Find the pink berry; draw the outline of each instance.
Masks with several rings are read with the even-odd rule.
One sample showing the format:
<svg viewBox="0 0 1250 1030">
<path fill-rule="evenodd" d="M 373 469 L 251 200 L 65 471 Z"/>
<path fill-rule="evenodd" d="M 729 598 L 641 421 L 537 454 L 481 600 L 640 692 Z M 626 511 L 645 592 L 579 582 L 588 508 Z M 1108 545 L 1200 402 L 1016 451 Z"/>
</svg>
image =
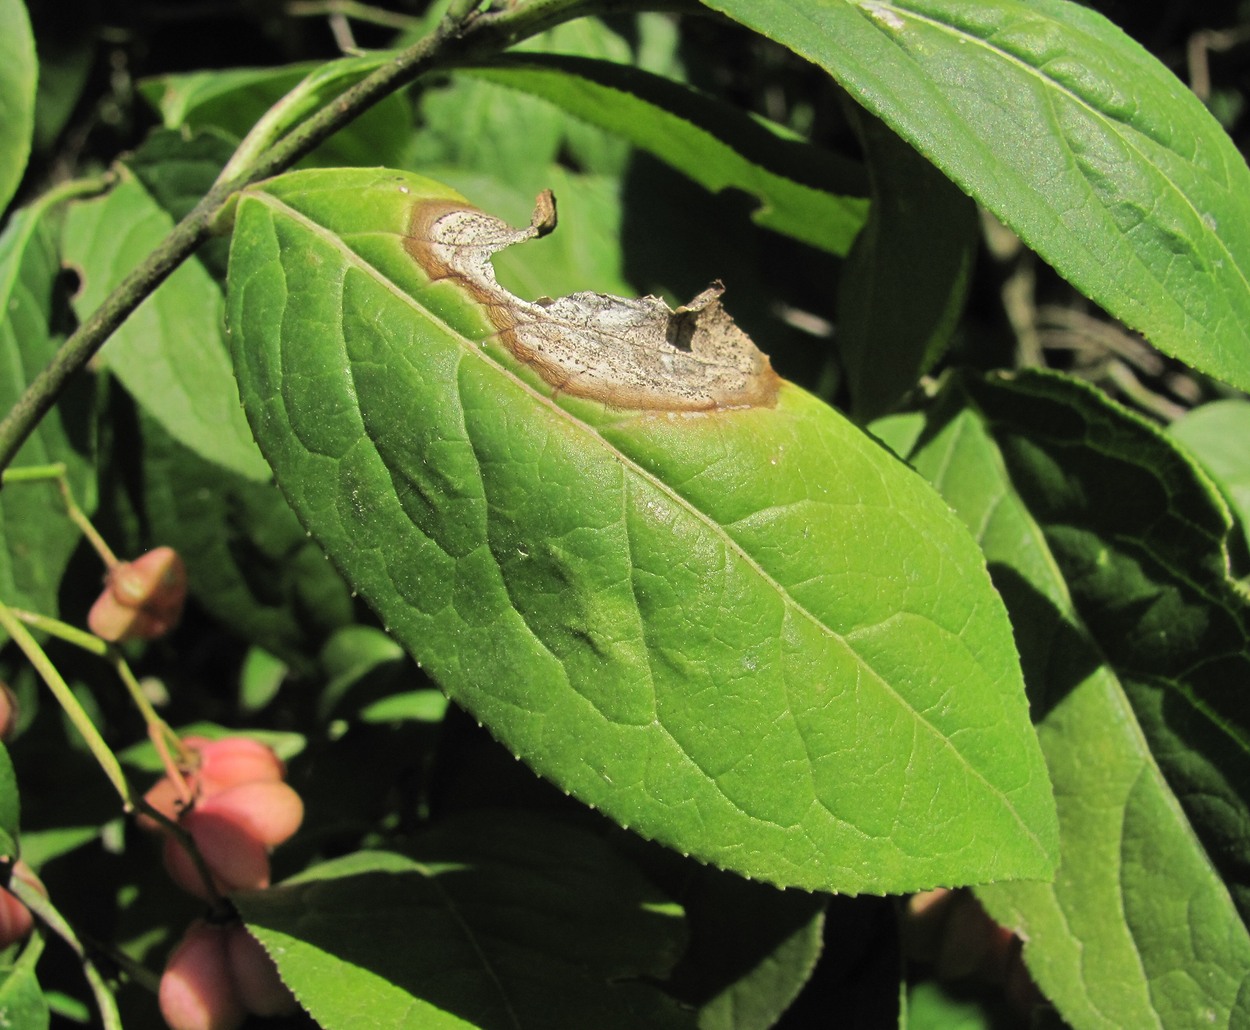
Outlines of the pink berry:
<svg viewBox="0 0 1250 1030">
<path fill-rule="evenodd" d="M 229 971 L 226 928 L 197 922 L 191 926 L 170 956 L 160 982 L 158 995 L 160 1011 L 171 1030 L 233 1030 L 243 1024 L 246 1014 Z"/>
<path fill-rule="evenodd" d="M 0 682 L 0 741 L 7 742 L 11 740 L 16 730 L 19 717 L 18 701 L 16 695 L 7 683 Z"/>
<path fill-rule="evenodd" d="M 234 824 L 268 847 L 273 848 L 285 842 L 298 830 L 303 818 L 303 803 L 298 793 L 285 783 L 274 781 L 255 781 L 238 785 L 211 795 L 198 804 L 196 811 L 201 814 L 211 814 Z"/>
<path fill-rule="evenodd" d="M 228 737 L 215 740 L 194 737 L 185 739 L 186 745 L 199 754 L 199 765 L 196 772 L 201 797 L 207 798 L 218 792 L 246 783 L 261 781 L 281 781 L 285 775 L 285 766 L 272 749 L 257 741 L 242 737 Z"/>
<path fill-rule="evenodd" d="M 169 632 L 180 619 L 187 592 L 186 570 L 182 560 L 172 548 L 158 547 L 132 562 L 120 562 L 110 570 L 105 588 L 88 614 L 88 627 L 98 636 L 111 642 L 139 639 L 153 639 Z"/>
<path fill-rule="evenodd" d="M 190 834 L 212 876 L 215 887 L 219 893 L 225 894 L 240 890 L 267 888 L 270 881 L 268 853 L 263 843 L 246 831 L 219 816 L 192 809 L 182 816 L 180 823 Z M 164 846 L 164 861 L 167 870 L 175 882 L 194 895 L 210 901 L 210 895 L 197 866 L 184 846 L 172 834 L 166 838 Z"/>
<path fill-rule="evenodd" d="M 0 887 L 0 948 L 6 948 L 29 935 L 33 927 L 33 917 L 29 910 L 16 896 L 6 889 Z"/>
<path fill-rule="evenodd" d="M 188 805 L 179 787 L 167 776 L 157 781 L 144 795 L 145 801 L 168 819 L 176 822 Z M 136 815 L 136 824 L 148 832 L 159 832 L 164 829 L 163 825 L 140 810 Z M 186 785 L 193 798 L 195 785 L 193 780 L 189 780 Z"/>
<path fill-rule="evenodd" d="M 276 965 L 260 943 L 241 923 L 232 925 L 228 930 L 227 945 L 228 964 L 239 996 L 245 1008 L 251 1013 L 262 1016 L 290 1015 L 299 1008 L 294 996 L 281 979 Z"/>
</svg>

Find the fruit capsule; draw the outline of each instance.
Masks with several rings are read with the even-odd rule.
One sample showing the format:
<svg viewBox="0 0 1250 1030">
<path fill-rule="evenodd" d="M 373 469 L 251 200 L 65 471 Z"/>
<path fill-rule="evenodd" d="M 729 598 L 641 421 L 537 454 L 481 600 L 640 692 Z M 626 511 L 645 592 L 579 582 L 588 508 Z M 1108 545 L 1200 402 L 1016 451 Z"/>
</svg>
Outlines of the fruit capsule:
<svg viewBox="0 0 1250 1030">
<path fill-rule="evenodd" d="M 299 794 L 286 783 L 271 781 L 256 781 L 229 788 L 206 798 L 197 805 L 197 813 L 211 814 L 234 824 L 270 848 L 276 847 L 290 838 L 297 830 L 303 819 L 303 804 Z"/>
<path fill-rule="evenodd" d="M 226 894 L 239 890 L 267 888 L 271 879 L 267 848 L 262 843 L 245 830 L 218 816 L 193 809 L 182 816 L 181 824 L 190 834 L 212 876 L 217 893 Z M 165 838 L 163 855 L 166 869 L 175 882 L 192 894 L 206 900 L 212 899 L 196 864 L 183 844 L 171 834 Z"/>
<path fill-rule="evenodd" d="M 240 1000 L 249 1012 L 262 1016 L 275 1016 L 293 1014 L 299 1007 L 294 996 L 281 979 L 276 964 L 258 941 L 240 923 L 230 926 L 227 932 L 227 947 L 228 963 Z"/>
<path fill-rule="evenodd" d="M 246 1012 L 230 973 L 227 952 L 227 928 L 198 922 L 192 924 L 169 958 L 160 981 L 158 996 L 160 1011 L 171 1030 L 233 1030 L 243 1024 Z"/>
</svg>

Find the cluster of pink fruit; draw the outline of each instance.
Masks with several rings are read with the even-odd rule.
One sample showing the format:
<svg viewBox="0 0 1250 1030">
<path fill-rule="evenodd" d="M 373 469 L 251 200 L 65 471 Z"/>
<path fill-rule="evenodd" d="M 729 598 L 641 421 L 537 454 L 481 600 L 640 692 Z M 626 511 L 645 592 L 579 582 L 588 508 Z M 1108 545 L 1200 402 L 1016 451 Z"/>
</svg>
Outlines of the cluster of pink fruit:
<svg viewBox="0 0 1250 1030">
<path fill-rule="evenodd" d="M 33 917 L 25 905 L 7 889 L 0 887 L 0 950 L 25 938 L 33 927 Z M 11 688 L 7 684 L 0 682 L 0 741 L 8 742 L 15 731 L 18 719 L 17 699 Z M 24 862 L 19 861 L 14 864 L 11 875 L 33 886 L 42 893 L 46 894 L 45 889 L 34 873 Z"/>
<path fill-rule="evenodd" d="M 303 805 L 298 794 L 284 781 L 285 766 L 271 749 L 252 739 L 235 737 L 216 740 L 189 737 L 183 742 L 195 759 L 187 768 L 161 778 L 145 795 L 148 804 L 187 833 L 203 861 L 202 869 L 183 842 L 158 820 L 142 814 L 137 821 L 147 829 L 164 833 L 163 858 L 170 875 L 181 887 L 206 900 L 234 891 L 270 886 L 269 851 L 293 836 L 303 818 Z M 191 926 L 169 958 L 158 990 L 161 1013 L 172 1030 L 228 1030 L 241 1024 L 247 1014 L 276 1015 L 294 1011 L 296 1001 L 280 979 L 274 963 L 240 922 L 217 923 L 198 921 Z"/>
</svg>

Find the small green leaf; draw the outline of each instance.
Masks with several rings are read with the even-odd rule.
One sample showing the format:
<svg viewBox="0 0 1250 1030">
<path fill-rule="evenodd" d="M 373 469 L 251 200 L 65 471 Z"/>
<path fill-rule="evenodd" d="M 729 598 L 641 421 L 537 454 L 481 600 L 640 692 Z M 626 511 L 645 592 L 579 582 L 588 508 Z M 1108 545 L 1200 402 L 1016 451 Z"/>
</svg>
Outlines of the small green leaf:
<svg viewBox="0 0 1250 1030">
<path fill-rule="evenodd" d="M 28 383 L 48 364 L 61 341 L 66 299 L 58 284 L 59 266 L 48 211 L 32 207 L 15 213 L 0 239 L 0 410 L 8 410 L 18 399 Z M 61 579 L 70 557 L 82 535 L 69 520 L 54 481 L 11 484 L 0 491 L 0 596 L 6 603 L 55 616 Z M 87 455 L 93 404 L 88 383 L 71 384 L 58 405 L 43 419 L 18 453 L 13 467 L 64 463 L 76 502 L 89 514 L 95 507 L 94 473 Z"/>
<path fill-rule="evenodd" d="M 866 185 L 861 167 L 817 148 L 778 125 L 752 117 L 731 106 L 677 82 L 614 63 L 567 56 L 528 53 L 506 55 L 470 74 L 543 98 L 579 118 L 623 135 L 635 146 L 656 156 L 713 192 L 734 188 L 753 195 L 760 204 L 752 217 L 758 224 L 838 255 L 845 255 L 863 224 L 869 206 L 862 194 Z"/>
<path fill-rule="evenodd" d="M 1250 438 L 1250 402 L 1243 399 L 1229 399 L 1204 405 L 1176 421 L 1169 428 L 1170 434 L 1194 455 L 1223 491 L 1240 522 L 1243 533 L 1250 534 L 1250 449 L 1245 444 Z"/>
<path fill-rule="evenodd" d="M 443 687 L 540 773 L 627 826 L 703 860 L 773 882 L 854 893 L 1050 874 L 1054 836 L 1053 801 L 1027 713 L 1011 632 L 973 541 L 927 485 L 834 411 L 787 383 L 770 405 L 681 414 L 619 409 L 554 391 L 504 350 L 484 311 L 455 279 L 430 282 L 408 252 L 413 214 L 464 204 L 445 187 L 411 176 L 365 171 L 287 175 L 241 198 L 231 254 L 230 320 L 243 397 L 279 483 L 299 515 L 388 627 Z"/>
<path fill-rule="evenodd" d="M 856 241 L 839 287 L 838 352 L 846 371 L 854 413 L 861 421 L 876 417 L 894 406 L 940 358 L 964 306 L 980 232 L 975 205 L 928 163 L 876 119 L 861 113 L 856 119 L 872 182 L 872 204 L 868 221 Z"/>
<path fill-rule="evenodd" d="M 381 52 L 362 57 L 344 58 L 333 62 L 296 65 L 275 68 L 220 70 L 163 76 L 140 83 L 140 93 L 161 113 L 166 129 L 218 130 L 237 141 L 242 139 L 262 117 L 271 117 L 274 131 L 289 130 L 394 56 Z M 412 122 L 406 102 L 396 93 L 371 107 L 348 126 L 327 140 L 303 162 L 308 165 L 371 165 L 399 163 Z M 283 99 L 298 87 L 301 92 L 289 100 Z M 281 110 L 272 110 L 281 102 Z"/>
<path fill-rule="evenodd" d="M 267 481 L 271 474 L 255 445 L 239 405 L 237 391 L 223 342 L 221 292 L 194 258 L 184 263 L 131 315 L 100 352 L 101 361 L 117 376 L 136 401 L 156 418 L 171 436 L 201 456 L 249 480 Z M 118 186 L 102 198 L 74 203 L 67 216 L 63 242 L 64 257 L 84 278 L 75 301 L 76 310 L 84 317 L 166 236 L 173 222 L 137 181 L 124 173 Z"/>
<path fill-rule="evenodd" d="M 1145 333 L 1160 349 L 1246 390 L 1250 388 L 1250 172 L 1231 140 L 1197 98 L 1167 68 L 1098 13 L 1067 0 L 895 0 L 796 0 L 762 5 L 754 0 L 703 0 L 709 6 L 775 40 L 828 71 L 852 95 L 1008 226 L 1076 287 L 1124 323 Z"/>
<path fill-rule="evenodd" d="M 1040 736 L 1059 804 L 1062 858 L 1054 884 L 1006 884 L 977 888 L 993 916 L 1025 937 L 1025 959 L 1035 980 L 1068 1021 L 1080 1027 L 1190 1026 L 1197 1015 L 1215 1025 L 1239 1025 L 1245 1018 L 1245 983 L 1250 964 L 1250 933 L 1229 891 L 1245 883 L 1245 708 L 1240 699 L 1246 676 L 1245 609 L 1227 578 L 1221 550 L 1229 529 L 1227 513 L 1188 464 L 1156 431 L 1081 385 L 1056 376 L 1027 375 L 1011 380 L 954 384 L 933 414 L 912 460 L 978 534 L 1012 618 Z"/>
<path fill-rule="evenodd" d="M 540 1026 L 554 1030 L 625 1030 L 694 1027 L 690 1014 L 660 991 L 653 981 L 665 975 L 685 943 L 681 912 L 596 837 L 546 819 L 494 813 L 488 817 L 451 822 L 419 842 L 420 861 L 392 853 L 359 853 L 316 868 L 278 887 L 233 897 L 250 930 L 274 957 L 284 980 L 320 1026 L 333 1030 L 410 1026 L 440 1030 L 444 1028 Z"/>
<path fill-rule="evenodd" d="M 15 772 L 7 748 L 0 742 L 0 857 L 15 858 L 19 856 L 18 838 L 20 813 L 20 797 Z"/>
<path fill-rule="evenodd" d="M 699 1030 L 764 1030 L 775 1025 L 809 979 L 822 950 L 828 897 L 777 889 L 707 868 L 686 874 L 680 900 L 690 926 L 691 942 L 671 980 L 672 990 L 685 1001 L 697 1004 Z"/>
<path fill-rule="evenodd" d="M 8 206 L 22 178 L 30 152 L 33 132 L 37 75 L 37 60 L 30 22 L 23 0 L 0 0 L 0 140 L 4 141 L 0 149 L 0 213 Z"/>
</svg>

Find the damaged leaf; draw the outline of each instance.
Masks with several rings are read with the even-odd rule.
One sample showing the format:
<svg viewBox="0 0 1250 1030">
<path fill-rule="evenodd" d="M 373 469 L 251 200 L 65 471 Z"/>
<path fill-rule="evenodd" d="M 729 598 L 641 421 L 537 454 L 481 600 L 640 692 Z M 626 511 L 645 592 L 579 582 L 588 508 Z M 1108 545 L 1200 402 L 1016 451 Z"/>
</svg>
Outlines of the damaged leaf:
<svg viewBox="0 0 1250 1030">
<path fill-rule="evenodd" d="M 719 302 L 724 285 L 717 283 L 674 312 L 663 300 L 650 296 L 634 300 L 586 291 L 554 300 L 523 301 L 498 285 L 490 259 L 497 250 L 552 232 L 556 221 L 554 196 L 548 190 L 540 195 L 530 227 L 516 231 L 498 219 L 454 201 L 436 201 L 415 206 L 408 250 L 434 281 L 452 277 L 483 305 L 505 346 L 559 392 L 602 401 L 614 407 L 682 411 L 775 404 L 779 379 L 751 339 L 736 326 Z"/>
<path fill-rule="evenodd" d="M 779 884 L 852 893 L 1051 875 L 1055 859 L 1055 805 L 1025 699 L 1010 626 L 973 539 L 926 483 L 828 406 L 771 373 L 766 359 L 723 313 L 715 290 L 675 313 L 658 302 L 580 295 L 528 304 L 498 288 L 488 255 L 549 225 L 546 211 L 519 232 L 472 208 L 449 188 L 415 176 L 365 169 L 284 175 L 242 195 L 232 243 L 228 317 L 240 389 L 252 428 L 294 510 L 360 594 L 451 697 L 543 776 L 623 825 L 708 863 Z"/>
</svg>

